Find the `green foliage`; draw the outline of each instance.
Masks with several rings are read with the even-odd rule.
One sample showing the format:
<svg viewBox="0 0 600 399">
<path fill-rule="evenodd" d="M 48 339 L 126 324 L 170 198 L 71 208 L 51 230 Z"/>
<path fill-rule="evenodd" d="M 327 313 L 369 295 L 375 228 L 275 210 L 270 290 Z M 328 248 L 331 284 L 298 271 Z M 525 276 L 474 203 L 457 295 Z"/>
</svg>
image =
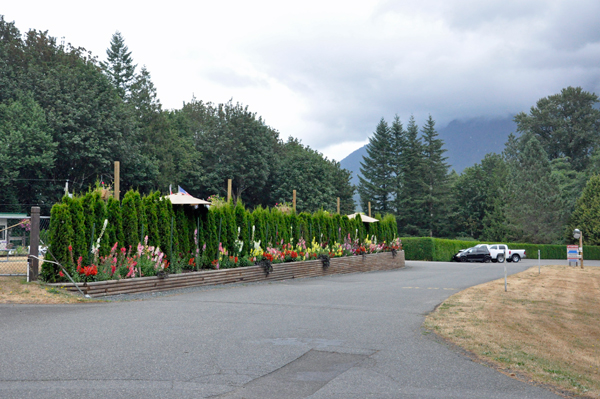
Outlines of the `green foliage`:
<svg viewBox="0 0 600 399">
<path fill-rule="evenodd" d="M 568 224 L 564 231 L 564 236 L 568 242 L 574 242 L 573 234 L 573 230 L 577 228 L 582 231 L 584 242 L 588 244 L 596 245 L 600 245 L 600 175 L 595 175 L 589 180 L 577 202 Z M 586 257 L 588 253 L 584 253 Z"/>
<path fill-rule="evenodd" d="M 448 234 L 450 227 L 448 222 L 450 185 L 449 187 L 447 157 L 443 156 L 446 151 L 443 147 L 444 143 L 439 137 L 435 129 L 435 123 L 430 114 L 422 130 L 423 151 L 422 178 L 424 183 L 423 202 L 423 229 L 428 232 L 430 236 L 444 236 Z"/>
<path fill-rule="evenodd" d="M 424 222 L 423 213 L 425 183 L 423 179 L 423 175 L 424 161 L 422 156 L 423 150 L 423 144 L 418 135 L 418 127 L 412 115 L 408 123 L 405 137 L 403 141 L 404 145 L 399 162 L 401 166 L 402 184 L 401 196 L 397 201 L 397 208 L 396 213 L 399 219 L 398 222 L 400 232 L 405 235 L 420 235 L 423 231 Z"/>
<path fill-rule="evenodd" d="M 294 188 L 297 192 L 297 212 L 305 211 L 312 212 L 322 208 L 333 212 L 337 206 L 337 197 L 340 198 L 341 207 L 344 212 L 354 212 L 354 188 L 351 183 L 351 172 L 341 168 L 337 162 L 328 160 L 318 152 L 304 145 L 299 140 L 291 138 L 281 147 L 280 161 L 273 175 L 273 187 L 270 201 L 276 203 L 291 202 Z"/>
<path fill-rule="evenodd" d="M 596 106 L 600 100 L 596 94 L 587 92 L 580 87 L 568 87 L 561 90 L 561 93 L 553 95 L 540 99 L 527 115 L 522 112 L 515 116 L 518 131 L 525 137 L 535 137 L 546 153 L 549 160 L 567 157 L 575 171 L 583 171 L 588 165 L 590 156 L 598 146 L 598 133 L 600 129 L 600 111 Z"/>
<path fill-rule="evenodd" d="M 73 224 L 69 210 L 69 206 L 64 203 L 58 203 L 53 206 L 51 211 L 50 228 L 50 243 L 46 259 L 60 263 L 71 273 L 73 269 L 73 263 L 69 251 L 69 247 L 74 241 L 74 234 L 72 224 Z M 42 271 L 39 275 L 43 280 L 49 282 L 55 282 L 59 278 L 58 274 L 60 269 L 57 265 L 48 262 L 44 262 L 42 266 Z"/>
<path fill-rule="evenodd" d="M 372 208 L 375 212 L 390 212 L 392 209 L 392 194 L 395 187 L 394 180 L 394 172 L 391 154 L 392 136 L 387 122 L 382 118 L 376 128 L 375 132 L 369 139 L 369 143 L 366 148 L 367 156 L 362 159 L 359 178 L 360 183 L 358 189 L 360 196 L 362 209 L 367 209 L 367 204 L 370 200 Z"/>
<path fill-rule="evenodd" d="M 402 243 L 402 247 L 405 251 L 406 260 L 444 261 L 451 261 L 453 256 L 460 250 L 469 248 L 481 243 L 493 244 L 493 242 L 465 241 L 433 238 L 427 237 L 407 237 L 401 239 Z M 541 259 L 561 259 L 566 260 L 566 245 L 526 244 L 528 243 L 506 243 L 510 249 L 525 250 L 528 258 L 537 258 L 539 249 Z M 592 260 L 600 260 L 600 247 L 596 246 L 584 246 L 585 259 Z"/>
<path fill-rule="evenodd" d="M 180 258 L 189 254 L 190 250 L 189 234 L 188 219 L 185 214 L 184 207 L 183 205 L 179 205 L 174 207 L 176 208 L 175 215 L 175 225 L 174 238 L 176 235 L 177 239 L 175 243 L 174 241 L 174 246 L 177 257 Z"/>
<path fill-rule="evenodd" d="M 561 240 L 564 225 L 566 218 L 566 207 L 562 199 L 558 184 L 551 172 L 550 164 L 547 155 L 538 140 L 534 136 L 521 140 L 522 147 L 516 155 L 507 154 L 508 162 L 508 175 L 505 198 L 506 206 L 505 212 L 511 241 L 522 241 L 536 243 L 555 243 Z"/>
<path fill-rule="evenodd" d="M 138 229 L 138 217 L 135 205 L 135 193 L 133 190 L 129 190 L 124 196 L 122 203 L 122 229 L 125 248 L 133 247 L 135 248 L 139 242 Z"/>
<path fill-rule="evenodd" d="M 122 216 L 120 202 L 113 197 L 110 197 L 107 202 L 108 232 L 109 241 L 110 245 L 115 245 L 113 244 L 118 243 L 120 247 L 124 247 L 124 238 L 122 224 Z"/>
<path fill-rule="evenodd" d="M 224 246 L 230 253 L 234 253 L 235 246 L 235 242 L 237 239 L 237 226 L 236 219 L 235 210 L 231 202 L 221 209 L 223 209 L 223 226 L 222 241 Z"/>
<path fill-rule="evenodd" d="M 130 94 L 130 89 L 134 79 L 136 65 L 133 64 L 133 60 L 130 52 L 124 42 L 124 39 L 119 31 L 112 35 L 110 46 L 107 50 L 107 62 L 101 64 L 121 98 L 127 98 Z"/>
<path fill-rule="evenodd" d="M 208 212 L 207 217 L 207 222 L 205 227 L 206 241 L 206 255 L 209 262 L 218 258 L 218 251 L 219 243 L 217 235 L 218 235 L 218 225 L 219 221 L 217 212 L 217 208 L 211 207 Z"/>
<path fill-rule="evenodd" d="M 72 242 L 73 254 L 75 260 L 82 256 L 84 262 L 88 265 L 89 257 L 88 243 L 86 238 L 85 217 L 84 218 L 83 199 L 80 197 L 71 198 L 66 195 L 63 199 L 63 203 L 67 204 L 72 223 L 72 229 L 74 233 Z"/>
</svg>

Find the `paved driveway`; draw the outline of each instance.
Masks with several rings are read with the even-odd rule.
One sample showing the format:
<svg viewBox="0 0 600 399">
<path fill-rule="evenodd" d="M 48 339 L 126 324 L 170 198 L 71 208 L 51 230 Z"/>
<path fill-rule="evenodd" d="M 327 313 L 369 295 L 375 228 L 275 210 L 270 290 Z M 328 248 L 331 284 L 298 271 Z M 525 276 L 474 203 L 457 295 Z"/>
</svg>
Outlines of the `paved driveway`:
<svg viewBox="0 0 600 399">
<path fill-rule="evenodd" d="M 0 305 L 0 398 L 7 398 L 101 398 L 345 398 L 556 398 L 550 392 L 525 384 L 471 361 L 424 334 L 421 329 L 424 315 L 450 295 L 464 288 L 504 276 L 502 264 L 470 264 L 408 261 L 406 269 L 194 290 L 186 293 L 143 300 L 81 305 L 48 306 Z M 538 260 L 526 260 L 516 264 L 507 264 L 510 273 L 522 271 Z"/>
</svg>

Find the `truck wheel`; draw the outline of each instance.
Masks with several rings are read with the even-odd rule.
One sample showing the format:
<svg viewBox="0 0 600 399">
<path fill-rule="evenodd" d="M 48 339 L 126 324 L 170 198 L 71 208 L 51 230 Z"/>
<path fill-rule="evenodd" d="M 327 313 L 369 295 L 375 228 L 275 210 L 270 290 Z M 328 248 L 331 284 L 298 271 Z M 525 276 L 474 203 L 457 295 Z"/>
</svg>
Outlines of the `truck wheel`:
<svg viewBox="0 0 600 399">
<path fill-rule="evenodd" d="M 490 263 L 491 261 L 491 256 L 487 256 L 484 258 L 484 262 L 486 263 Z"/>
<path fill-rule="evenodd" d="M 519 262 L 520 260 L 520 256 L 518 254 L 514 254 L 512 257 L 512 261 L 515 263 Z"/>
<path fill-rule="evenodd" d="M 504 255 L 501 254 L 497 256 L 497 261 L 498 263 L 502 263 L 506 260 L 505 259 Z"/>
</svg>

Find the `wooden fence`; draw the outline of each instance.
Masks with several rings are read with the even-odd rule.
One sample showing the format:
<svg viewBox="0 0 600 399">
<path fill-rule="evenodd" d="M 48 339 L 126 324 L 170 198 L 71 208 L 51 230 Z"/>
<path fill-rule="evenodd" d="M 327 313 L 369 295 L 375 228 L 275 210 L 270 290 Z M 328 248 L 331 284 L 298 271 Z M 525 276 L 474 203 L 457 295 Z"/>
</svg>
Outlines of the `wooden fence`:
<svg viewBox="0 0 600 399">
<path fill-rule="evenodd" d="M 202 271 L 170 275 L 166 278 L 146 277 L 85 283 L 76 283 L 84 293 L 93 297 L 100 297 L 112 295 L 154 292 L 171 290 L 189 287 L 237 283 L 284 280 L 299 278 L 325 276 L 333 274 L 338 274 L 396 269 L 404 267 L 405 263 L 404 251 L 398 251 L 395 256 L 390 252 L 349 257 L 331 258 L 329 267 L 324 268 L 321 260 L 316 260 L 273 264 L 273 270 L 268 274 L 259 266 L 254 266 L 226 269 Z M 56 283 L 48 285 L 61 287 L 72 292 L 79 292 L 73 283 Z"/>
</svg>

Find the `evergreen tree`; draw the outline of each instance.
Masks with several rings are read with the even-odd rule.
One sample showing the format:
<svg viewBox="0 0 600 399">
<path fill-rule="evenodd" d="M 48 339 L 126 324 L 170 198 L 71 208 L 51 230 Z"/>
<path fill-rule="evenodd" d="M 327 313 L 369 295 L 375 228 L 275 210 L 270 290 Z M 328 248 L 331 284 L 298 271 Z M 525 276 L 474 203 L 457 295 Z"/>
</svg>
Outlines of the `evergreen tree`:
<svg viewBox="0 0 600 399">
<path fill-rule="evenodd" d="M 119 31 L 116 31 L 111 38 L 110 47 L 106 50 L 107 60 L 101 64 L 106 74 L 116 89 L 119 95 L 123 99 L 129 98 L 132 84 L 135 76 L 135 70 L 137 65 L 133 64 L 131 53 L 125 44 L 124 39 Z"/>
<path fill-rule="evenodd" d="M 536 137 L 550 160 L 567 157 L 574 170 L 580 172 L 584 170 L 588 165 L 590 157 L 595 149 L 599 148 L 600 142 L 600 111 L 597 107 L 599 99 L 596 94 L 583 91 L 581 87 L 567 87 L 557 94 L 540 99 L 527 115 L 522 112 L 516 115 L 517 130 L 523 136 Z"/>
<path fill-rule="evenodd" d="M 524 139 L 522 150 L 508 162 L 508 175 L 506 183 L 506 222 L 510 230 L 510 238 L 514 241 L 520 241 L 536 243 L 558 243 L 562 235 L 565 218 L 565 208 L 556 179 L 552 176 L 550 164 L 548 157 L 538 140 L 534 137 Z"/>
<path fill-rule="evenodd" d="M 136 247 L 139 241 L 138 230 L 138 220 L 137 211 L 135 205 L 134 190 L 129 190 L 124 196 L 122 204 L 122 225 L 124 244 L 126 248 L 131 247 Z"/>
<path fill-rule="evenodd" d="M 371 209 L 375 212 L 388 212 L 392 210 L 393 191 L 394 187 L 392 182 L 393 172 L 391 161 L 392 149 L 391 151 L 392 142 L 390 129 L 386 121 L 382 117 L 374 133 L 369 139 L 369 143 L 366 148 L 367 155 L 363 159 L 360 170 L 358 191 L 360 195 L 361 203 L 363 210 L 368 208 L 367 203 L 371 201 Z"/>
<path fill-rule="evenodd" d="M 593 175 L 587 183 L 581 195 L 577 201 L 575 209 L 571 215 L 569 223 L 564 232 L 564 236 L 568 242 L 574 242 L 575 240 L 572 236 L 574 228 L 581 229 L 583 236 L 584 244 L 589 245 L 600 245 L 600 175 Z"/>
<path fill-rule="evenodd" d="M 401 213 L 401 201 L 403 197 L 404 180 L 402 160 L 403 160 L 403 152 L 406 145 L 406 132 L 397 114 L 393 120 L 390 131 L 391 136 L 390 155 L 390 165 L 392 169 L 392 181 L 391 185 L 393 190 L 393 198 L 394 204 L 390 211 L 398 215 Z"/>
<path fill-rule="evenodd" d="M 443 154 L 447 151 L 443 148 L 444 142 L 438 138 L 438 134 L 435 129 L 435 123 L 430 114 L 422 130 L 423 153 L 422 176 L 424 182 L 423 205 L 423 227 L 430 237 L 437 236 L 435 237 L 445 236 L 449 233 L 448 216 L 450 212 L 449 201 L 448 166 L 446 162 L 447 158 Z"/>
<path fill-rule="evenodd" d="M 416 236 L 430 233 L 424 230 L 425 220 L 423 213 L 423 205 L 425 201 L 423 197 L 424 188 L 426 187 L 423 174 L 423 145 L 418 135 L 418 127 L 413 116 L 411 116 L 407 125 L 405 145 L 402 152 L 400 161 L 402 177 L 402 196 L 398 202 L 400 207 L 397 211 L 399 229 L 402 235 Z"/>
<path fill-rule="evenodd" d="M 64 266 L 71 275 L 73 274 L 73 264 L 69 250 L 69 246 L 73 245 L 74 235 L 71 217 L 68 205 L 64 203 L 57 203 L 52 208 L 50 222 L 50 243 L 46 257 L 47 260 L 56 261 Z M 42 271 L 40 276 L 44 281 L 51 282 L 55 282 L 59 275 L 60 268 L 52 263 L 44 262 L 42 266 Z"/>
</svg>

